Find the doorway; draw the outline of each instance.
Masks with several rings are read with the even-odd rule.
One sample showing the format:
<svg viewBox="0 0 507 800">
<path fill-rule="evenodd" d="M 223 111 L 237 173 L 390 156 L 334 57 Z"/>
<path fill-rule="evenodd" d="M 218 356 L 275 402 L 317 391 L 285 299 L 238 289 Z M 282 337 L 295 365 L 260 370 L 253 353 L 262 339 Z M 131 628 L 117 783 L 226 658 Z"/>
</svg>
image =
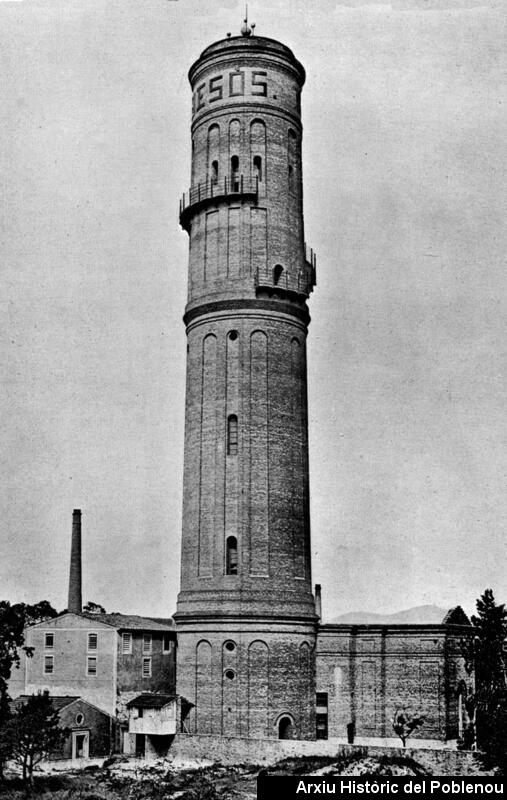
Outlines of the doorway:
<svg viewBox="0 0 507 800">
<path fill-rule="evenodd" d="M 82 731 L 76 732 L 74 731 L 72 735 L 72 759 L 88 759 L 89 755 L 89 731 Z"/>
<path fill-rule="evenodd" d="M 136 758 L 144 758 L 146 750 L 146 743 L 145 734 L 136 734 L 136 743 L 135 752 Z"/>
<path fill-rule="evenodd" d="M 279 720 L 278 727 L 278 739 L 290 739 L 294 738 L 294 727 L 293 720 L 288 716 L 284 716 Z"/>
</svg>

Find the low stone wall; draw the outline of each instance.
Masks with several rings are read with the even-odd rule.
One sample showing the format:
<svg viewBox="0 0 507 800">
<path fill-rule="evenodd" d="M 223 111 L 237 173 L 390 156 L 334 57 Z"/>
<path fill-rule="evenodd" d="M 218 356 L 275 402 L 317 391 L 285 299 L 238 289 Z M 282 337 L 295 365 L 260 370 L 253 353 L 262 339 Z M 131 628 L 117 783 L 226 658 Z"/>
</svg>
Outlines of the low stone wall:
<svg viewBox="0 0 507 800">
<path fill-rule="evenodd" d="M 432 774 L 438 776 L 451 776 L 489 774 L 481 771 L 481 766 L 476 753 L 441 748 L 437 749 L 393 748 L 388 747 L 345 745 L 323 740 L 313 741 L 262 739 L 257 740 L 207 735 L 177 734 L 168 755 L 173 762 L 212 763 L 220 763 L 226 765 L 248 763 L 267 766 L 288 757 L 309 756 L 335 756 L 349 753 L 362 752 L 365 757 L 398 756 L 412 758 Z"/>
</svg>

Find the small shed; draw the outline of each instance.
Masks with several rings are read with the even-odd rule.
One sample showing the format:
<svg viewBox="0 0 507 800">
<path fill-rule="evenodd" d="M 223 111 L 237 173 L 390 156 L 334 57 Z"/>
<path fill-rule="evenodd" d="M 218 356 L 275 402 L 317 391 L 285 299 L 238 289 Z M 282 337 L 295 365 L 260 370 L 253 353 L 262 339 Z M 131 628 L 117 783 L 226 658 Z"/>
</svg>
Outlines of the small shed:
<svg viewBox="0 0 507 800">
<path fill-rule="evenodd" d="M 138 757 L 151 756 L 156 757 L 166 755 L 177 730 L 179 711 L 178 697 L 174 695 L 151 693 L 142 693 L 127 703 L 129 714 L 129 734 L 135 735 L 135 752 Z"/>
</svg>

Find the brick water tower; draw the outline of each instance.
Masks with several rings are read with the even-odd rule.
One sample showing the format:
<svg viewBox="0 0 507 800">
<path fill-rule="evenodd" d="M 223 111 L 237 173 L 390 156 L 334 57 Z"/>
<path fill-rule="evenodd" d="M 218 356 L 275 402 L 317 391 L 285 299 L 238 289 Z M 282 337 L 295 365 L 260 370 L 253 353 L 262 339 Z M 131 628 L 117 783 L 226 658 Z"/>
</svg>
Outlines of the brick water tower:
<svg viewBox="0 0 507 800">
<path fill-rule="evenodd" d="M 317 620 L 311 582 L 307 421 L 306 339 L 309 316 L 306 302 L 315 282 L 315 259 L 305 246 L 303 224 L 300 97 L 306 73 L 289 48 L 271 39 L 255 36 L 245 20 L 240 36 L 228 37 L 207 47 L 188 72 L 193 94 L 191 187 L 181 200 L 180 223 L 189 235 L 188 301 L 184 318 L 188 337 L 181 587 L 175 616 L 178 632 L 177 692 L 194 704 L 184 724 L 189 732 L 248 737 L 315 738 L 315 636 Z"/>
</svg>

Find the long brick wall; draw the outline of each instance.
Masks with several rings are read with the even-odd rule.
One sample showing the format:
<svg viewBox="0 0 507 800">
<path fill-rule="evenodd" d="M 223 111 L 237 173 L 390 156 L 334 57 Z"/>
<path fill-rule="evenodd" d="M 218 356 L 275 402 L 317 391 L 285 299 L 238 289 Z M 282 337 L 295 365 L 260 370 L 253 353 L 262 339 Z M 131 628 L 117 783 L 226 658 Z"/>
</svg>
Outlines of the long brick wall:
<svg viewBox="0 0 507 800">
<path fill-rule="evenodd" d="M 460 737 L 468 720 L 462 706 L 462 720 L 459 719 L 459 693 L 472 691 L 473 679 L 465 670 L 461 641 L 469 633 L 469 627 L 455 624 L 420 625 L 321 625 L 317 637 L 317 692 L 327 695 L 327 732 L 329 737 L 346 741 L 348 723 L 355 722 L 355 744 L 361 744 L 360 737 L 385 739 L 393 736 L 392 719 L 398 709 L 406 709 L 411 715 L 424 718 L 424 723 L 411 739 L 450 741 Z"/>
<path fill-rule="evenodd" d="M 361 752 L 365 757 L 398 756 L 411 758 L 435 776 L 490 775 L 493 773 L 482 772 L 480 761 L 476 753 L 468 751 L 460 751 L 441 748 L 437 749 L 394 748 L 374 746 L 363 747 L 337 744 L 331 741 L 313 741 L 260 739 L 256 740 L 240 738 L 177 734 L 169 752 L 169 758 L 175 762 L 208 763 L 220 763 L 226 765 L 245 763 L 268 766 L 288 757 L 319 756 L 332 756 Z"/>
</svg>

